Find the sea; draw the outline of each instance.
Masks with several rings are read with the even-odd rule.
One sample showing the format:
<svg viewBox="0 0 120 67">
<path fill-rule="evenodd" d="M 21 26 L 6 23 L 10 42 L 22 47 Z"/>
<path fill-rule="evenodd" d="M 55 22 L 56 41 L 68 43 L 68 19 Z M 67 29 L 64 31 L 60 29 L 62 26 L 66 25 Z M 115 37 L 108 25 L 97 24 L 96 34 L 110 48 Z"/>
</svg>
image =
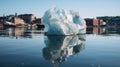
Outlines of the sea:
<svg viewBox="0 0 120 67">
<path fill-rule="evenodd" d="M 62 36 L 46 35 L 44 29 L 39 29 L 20 27 L 0 27 L 0 67 L 120 67 L 120 28 L 116 28 L 114 27 L 110 28 L 106 27 L 95 27 L 87 28 L 86 30 L 86 34 L 73 35 L 69 36 Z"/>
</svg>

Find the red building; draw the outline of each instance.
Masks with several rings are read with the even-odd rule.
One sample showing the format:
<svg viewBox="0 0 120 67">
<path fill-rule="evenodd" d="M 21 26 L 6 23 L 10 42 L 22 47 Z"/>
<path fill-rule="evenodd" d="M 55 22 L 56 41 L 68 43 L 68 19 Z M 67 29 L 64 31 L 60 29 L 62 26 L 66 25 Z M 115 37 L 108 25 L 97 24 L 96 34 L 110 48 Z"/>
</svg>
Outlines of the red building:
<svg viewBox="0 0 120 67">
<path fill-rule="evenodd" d="M 101 20 L 97 19 L 93 19 L 87 18 L 86 20 L 85 18 L 86 24 L 88 27 L 92 27 L 95 26 L 96 27 L 101 26 L 105 24 L 106 23 Z"/>
</svg>

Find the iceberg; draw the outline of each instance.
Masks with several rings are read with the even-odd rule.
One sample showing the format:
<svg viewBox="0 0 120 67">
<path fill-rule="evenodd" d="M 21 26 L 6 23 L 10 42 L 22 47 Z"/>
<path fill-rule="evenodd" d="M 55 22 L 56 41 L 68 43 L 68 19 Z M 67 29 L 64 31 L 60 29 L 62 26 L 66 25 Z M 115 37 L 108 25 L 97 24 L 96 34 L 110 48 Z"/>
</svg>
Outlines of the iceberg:
<svg viewBox="0 0 120 67">
<path fill-rule="evenodd" d="M 45 26 L 45 31 L 46 31 L 48 35 L 73 35 L 86 33 L 86 24 L 85 20 L 84 20 L 80 17 L 78 12 L 74 12 L 73 10 L 66 10 L 55 7 L 53 8 L 52 8 L 46 11 L 42 18 Z"/>
</svg>

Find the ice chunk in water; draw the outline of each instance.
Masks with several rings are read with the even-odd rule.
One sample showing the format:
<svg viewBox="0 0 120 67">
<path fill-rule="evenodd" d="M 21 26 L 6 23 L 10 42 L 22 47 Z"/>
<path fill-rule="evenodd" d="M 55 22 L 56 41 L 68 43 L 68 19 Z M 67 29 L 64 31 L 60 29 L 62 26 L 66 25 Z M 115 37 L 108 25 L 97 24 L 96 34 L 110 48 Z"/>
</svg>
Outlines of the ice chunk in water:
<svg viewBox="0 0 120 67">
<path fill-rule="evenodd" d="M 47 34 L 52 35 L 73 35 L 77 34 L 86 33 L 86 24 L 84 20 L 80 18 L 79 13 L 77 12 L 75 12 L 71 10 L 66 10 L 58 8 L 54 7 L 56 8 L 52 8 L 48 10 L 47 10 L 42 18 L 45 26 L 45 31 L 46 29 Z"/>
</svg>

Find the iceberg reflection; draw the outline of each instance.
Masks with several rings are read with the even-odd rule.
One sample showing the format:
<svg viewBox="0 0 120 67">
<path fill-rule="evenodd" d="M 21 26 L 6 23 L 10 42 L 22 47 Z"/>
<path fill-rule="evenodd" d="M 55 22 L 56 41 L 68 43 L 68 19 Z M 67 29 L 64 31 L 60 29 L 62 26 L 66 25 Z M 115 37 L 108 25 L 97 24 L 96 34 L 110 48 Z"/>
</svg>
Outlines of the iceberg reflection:
<svg viewBox="0 0 120 67">
<path fill-rule="evenodd" d="M 45 39 L 45 43 L 46 45 L 43 49 L 43 55 L 45 59 L 49 61 L 56 67 L 60 64 L 59 63 L 63 62 L 64 61 L 69 57 L 76 54 L 80 53 L 80 50 L 81 52 L 84 48 L 85 50 L 85 41 L 86 43 L 85 35 L 77 35 L 73 36 L 46 36 Z"/>
</svg>

